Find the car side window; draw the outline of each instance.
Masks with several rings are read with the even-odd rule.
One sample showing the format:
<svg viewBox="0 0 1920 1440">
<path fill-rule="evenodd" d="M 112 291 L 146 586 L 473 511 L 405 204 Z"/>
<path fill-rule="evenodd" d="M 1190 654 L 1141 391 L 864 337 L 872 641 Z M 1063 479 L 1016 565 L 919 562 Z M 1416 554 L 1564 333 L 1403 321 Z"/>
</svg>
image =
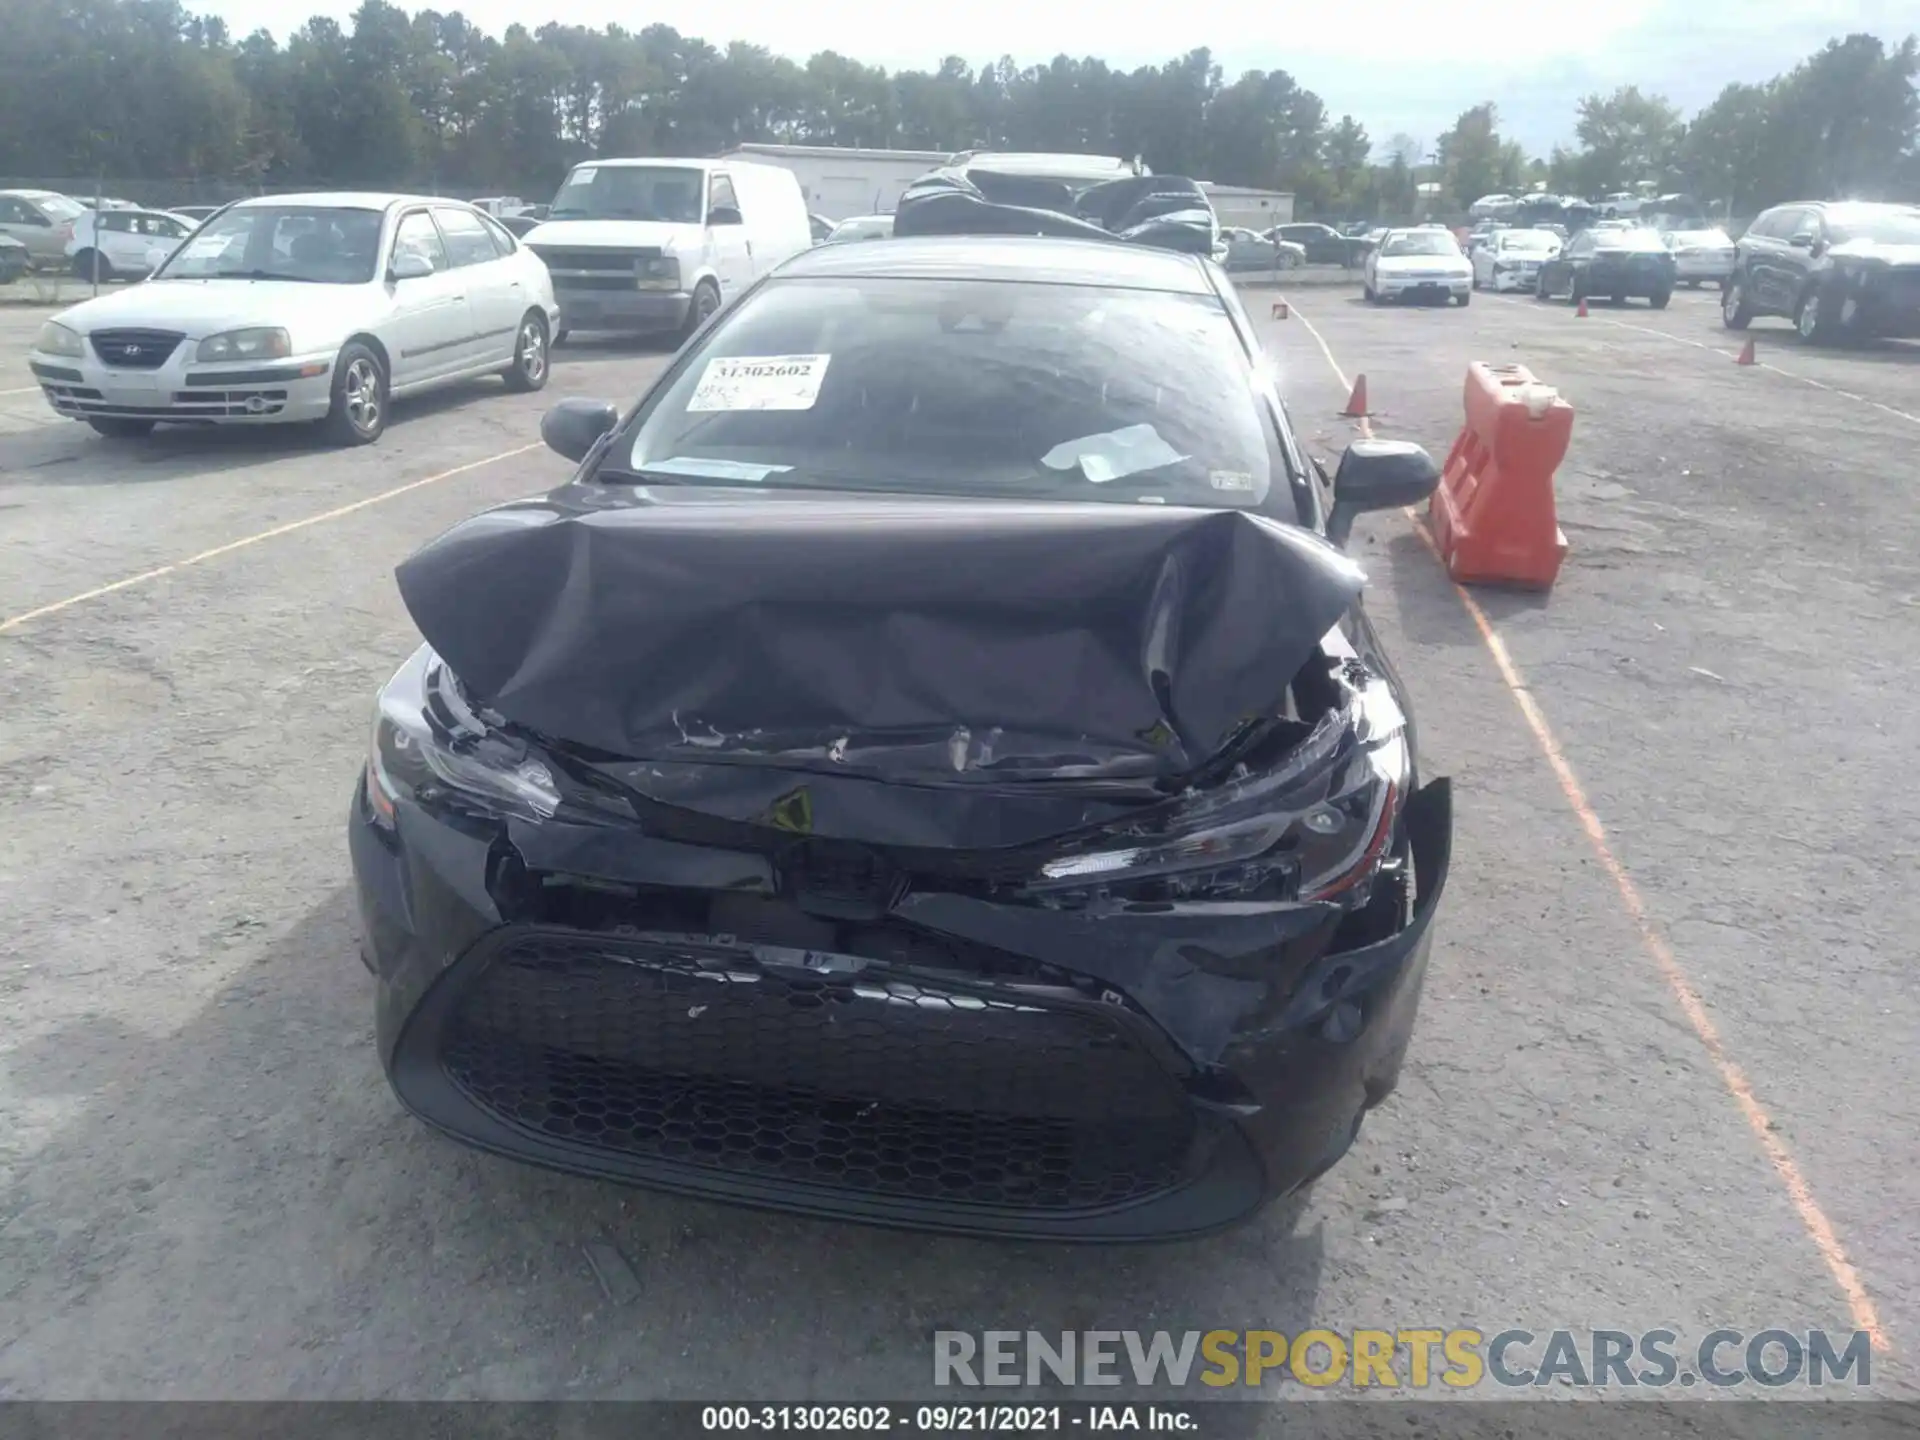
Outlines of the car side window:
<svg viewBox="0 0 1920 1440">
<path fill-rule="evenodd" d="M 717 209 L 728 208 L 739 214 L 740 208 L 734 188 L 729 177 L 723 174 L 714 174 L 711 179 L 709 198 L 709 216 Z"/>
<path fill-rule="evenodd" d="M 99 217 L 98 228 L 104 231 L 119 233 L 131 233 L 133 229 L 133 218 L 123 212 L 108 212 Z"/>
<path fill-rule="evenodd" d="M 403 217 L 397 228 L 393 245 L 393 254 L 414 253 L 427 259 L 436 273 L 449 268 L 449 260 L 439 232 L 426 210 L 416 210 Z"/>
<path fill-rule="evenodd" d="M 518 248 L 517 242 L 511 232 L 491 217 L 481 216 L 482 222 L 494 242 L 498 255 L 503 257 L 513 254 Z"/>
<path fill-rule="evenodd" d="M 434 217 L 444 238 L 449 263 L 455 268 L 490 263 L 500 257 L 488 229 L 475 212 L 449 208 L 436 208 Z"/>
<path fill-rule="evenodd" d="M 24 205 L 10 198 L 0 198 L 0 224 L 23 224 L 30 223 L 26 218 Z"/>
</svg>

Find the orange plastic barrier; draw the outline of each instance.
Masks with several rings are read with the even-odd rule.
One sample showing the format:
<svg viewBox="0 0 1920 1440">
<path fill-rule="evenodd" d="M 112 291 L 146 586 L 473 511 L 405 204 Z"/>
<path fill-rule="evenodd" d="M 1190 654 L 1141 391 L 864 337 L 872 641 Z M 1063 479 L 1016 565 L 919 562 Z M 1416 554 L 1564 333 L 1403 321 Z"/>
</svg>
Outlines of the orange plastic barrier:
<svg viewBox="0 0 1920 1440">
<path fill-rule="evenodd" d="M 1469 367 L 1464 389 L 1465 421 L 1429 503 L 1429 522 L 1448 573 L 1456 582 L 1506 584 L 1537 589 L 1551 589 L 1568 546 L 1557 524 L 1553 480 L 1570 442 L 1574 408 L 1522 367 L 1473 363 Z"/>
</svg>

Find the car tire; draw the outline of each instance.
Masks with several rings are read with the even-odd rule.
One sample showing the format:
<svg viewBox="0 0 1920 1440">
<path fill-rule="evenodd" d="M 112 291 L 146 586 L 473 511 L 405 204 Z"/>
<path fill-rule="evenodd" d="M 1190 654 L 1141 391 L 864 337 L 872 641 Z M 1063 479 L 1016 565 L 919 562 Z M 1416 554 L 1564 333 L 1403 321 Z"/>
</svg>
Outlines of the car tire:
<svg viewBox="0 0 1920 1440">
<path fill-rule="evenodd" d="M 538 311 L 529 311 L 519 327 L 513 358 L 504 374 L 507 390 L 516 393 L 532 393 L 544 388 L 550 375 L 549 346 L 546 321 Z"/>
<path fill-rule="evenodd" d="M 1459 308 L 1466 308 L 1470 303 L 1472 295 L 1470 291 L 1457 296 Z"/>
<path fill-rule="evenodd" d="M 386 367 L 378 354 L 363 342 L 353 341 L 344 346 L 336 362 L 329 415 L 321 422 L 326 438 L 336 446 L 349 447 L 374 443 L 385 430 L 388 415 L 390 383 Z"/>
<path fill-rule="evenodd" d="M 83 249 L 74 255 L 72 264 L 74 277 L 83 281 L 91 281 L 94 277 L 94 258 L 98 252 L 92 249 Z M 102 283 L 113 279 L 115 273 L 111 264 L 103 254 L 98 256 L 98 278 Z"/>
<path fill-rule="evenodd" d="M 1819 288 L 1813 285 L 1804 293 L 1795 309 L 1795 326 L 1797 335 L 1802 344 L 1821 345 L 1831 343 L 1836 337 L 1838 325 Z"/>
<path fill-rule="evenodd" d="M 1537 275 L 1534 296 L 1537 302 L 1544 302 L 1550 298 L 1546 281 L 1545 274 Z"/>
<path fill-rule="evenodd" d="M 1754 316 L 1740 275 L 1736 273 L 1728 278 L 1723 288 L 1721 310 L 1723 326 L 1731 330 L 1746 330 Z"/>
<path fill-rule="evenodd" d="M 1671 297 L 1671 291 L 1656 291 L 1649 298 L 1652 309 L 1663 310 L 1668 307 Z"/>
<path fill-rule="evenodd" d="M 682 331 L 682 339 L 692 336 L 710 316 L 720 308 L 721 298 L 717 285 L 712 280 L 702 280 L 696 287 L 688 308 L 688 313 Z"/>
<path fill-rule="evenodd" d="M 114 439 L 136 439 L 145 437 L 153 431 L 156 421 L 125 417 L 93 417 L 86 422 L 101 436 Z"/>
</svg>

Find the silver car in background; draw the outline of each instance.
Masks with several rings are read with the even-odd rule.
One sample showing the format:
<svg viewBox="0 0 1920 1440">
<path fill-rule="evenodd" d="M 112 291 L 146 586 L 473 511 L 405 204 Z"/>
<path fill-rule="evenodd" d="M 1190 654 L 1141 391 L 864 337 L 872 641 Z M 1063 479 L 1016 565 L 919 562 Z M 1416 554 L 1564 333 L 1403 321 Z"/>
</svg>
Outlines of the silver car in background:
<svg viewBox="0 0 1920 1440">
<path fill-rule="evenodd" d="M 1734 242 L 1723 228 L 1707 228 L 1665 232 L 1662 237 L 1675 258 L 1677 283 L 1694 288 L 1706 282 L 1720 287 L 1732 274 L 1736 253 Z"/>
<path fill-rule="evenodd" d="M 66 245 L 71 236 L 73 223 L 87 212 L 88 207 L 69 197 L 56 192 L 40 190 L 0 190 L 0 234 L 9 235 L 27 248 L 30 265 L 37 269 L 65 268 L 68 263 Z"/>
<path fill-rule="evenodd" d="M 1517 292 L 1532 294 L 1536 287 L 1541 264 L 1559 254 L 1563 244 L 1561 238 L 1544 229 L 1503 228 L 1492 232 L 1471 255 L 1474 287 L 1490 289 L 1496 293 Z"/>
<path fill-rule="evenodd" d="M 141 436 L 158 423 L 320 423 L 339 445 L 369 444 L 383 432 L 392 398 L 477 376 L 500 373 L 512 391 L 537 391 L 548 381 L 549 342 L 559 314 L 546 265 L 495 221 L 463 202 L 406 195 L 329 193 L 260 198 L 231 206 L 203 224 L 144 283 L 62 310 L 41 328 L 28 364 L 53 409 L 110 436 Z"/>
</svg>

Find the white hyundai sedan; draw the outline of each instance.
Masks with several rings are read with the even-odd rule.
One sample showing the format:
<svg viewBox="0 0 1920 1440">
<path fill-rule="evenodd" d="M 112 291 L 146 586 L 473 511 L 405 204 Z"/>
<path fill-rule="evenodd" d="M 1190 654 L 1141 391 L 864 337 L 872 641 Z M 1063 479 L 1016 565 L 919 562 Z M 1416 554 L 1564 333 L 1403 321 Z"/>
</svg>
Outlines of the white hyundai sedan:
<svg viewBox="0 0 1920 1440">
<path fill-rule="evenodd" d="M 424 197 L 343 193 L 267 197 L 238 203 L 208 220 L 143 283 L 75 305 L 43 325 L 29 356 L 29 366 L 54 410 L 116 438 L 144 435 L 157 423 L 321 423 L 335 443 L 359 446 L 380 437 L 394 397 L 490 373 L 502 374 L 512 391 L 537 391 L 548 381 L 550 337 L 559 315 L 546 265 L 496 222 L 465 203 Z"/>
<path fill-rule="evenodd" d="M 1437 227 L 1390 230 L 1368 254 L 1363 273 L 1363 295 L 1372 304 L 1395 300 L 1453 301 L 1463 307 L 1471 302 L 1473 270 L 1450 231 Z"/>
</svg>

